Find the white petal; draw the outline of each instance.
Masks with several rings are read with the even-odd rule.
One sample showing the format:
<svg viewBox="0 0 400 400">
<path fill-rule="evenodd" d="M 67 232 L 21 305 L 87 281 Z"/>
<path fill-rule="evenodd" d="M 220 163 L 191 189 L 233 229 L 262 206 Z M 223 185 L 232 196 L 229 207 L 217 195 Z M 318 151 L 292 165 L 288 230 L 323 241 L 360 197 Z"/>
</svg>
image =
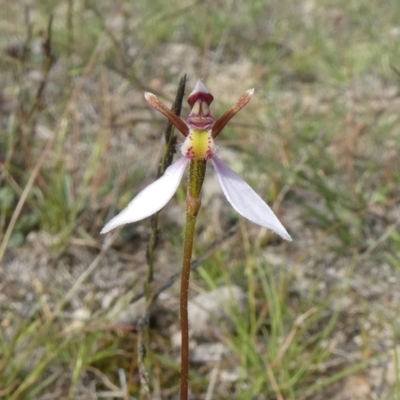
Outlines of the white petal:
<svg viewBox="0 0 400 400">
<path fill-rule="evenodd" d="M 270 229 L 279 235 L 284 239 L 291 241 L 292 239 L 271 209 L 247 183 L 226 165 L 215 155 L 211 160 L 216 172 L 222 189 L 227 199 L 235 210 L 244 217 L 255 223 Z"/>
<path fill-rule="evenodd" d="M 164 175 L 141 191 L 128 205 L 124 210 L 108 222 L 102 230 L 102 234 L 106 233 L 115 228 L 121 225 L 138 221 L 150 216 L 158 211 L 165 206 L 175 193 L 181 181 L 185 169 L 190 159 L 183 157 L 177 161 L 166 169 Z"/>
</svg>

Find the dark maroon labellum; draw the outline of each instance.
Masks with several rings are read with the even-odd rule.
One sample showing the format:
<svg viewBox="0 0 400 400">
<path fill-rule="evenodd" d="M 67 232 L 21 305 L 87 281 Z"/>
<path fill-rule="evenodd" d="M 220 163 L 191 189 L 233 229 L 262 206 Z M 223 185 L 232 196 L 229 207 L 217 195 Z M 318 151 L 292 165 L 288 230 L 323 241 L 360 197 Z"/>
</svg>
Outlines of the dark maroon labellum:
<svg viewBox="0 0 400 400">
<path fill-rule="evenodd" d="M 190 95 L 187 100 L 191 108 L 192 108 L 195 103 L 198 99 L 200 99 L 204 101 L 209 105 L 211 104 L 214 98 L 211 93 L 201 92 L 195 92 Z"/>
</svg>

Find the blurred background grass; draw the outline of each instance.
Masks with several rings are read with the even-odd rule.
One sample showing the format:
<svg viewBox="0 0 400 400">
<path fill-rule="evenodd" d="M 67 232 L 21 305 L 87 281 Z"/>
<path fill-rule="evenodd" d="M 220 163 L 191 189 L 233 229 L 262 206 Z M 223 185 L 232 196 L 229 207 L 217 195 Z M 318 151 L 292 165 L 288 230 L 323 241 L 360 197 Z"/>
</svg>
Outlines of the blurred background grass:
<svg viewBox="0 0 400 400">
<path fill-rule="evenodd" d="M 178 329 L 178 288 L 173 285 L 156 305 L 168 321 L 152 313 L 146 364 L 151 395 L 145 394 L 137 343 L 138 335 L 133 316 L 125 326 L 116 315 L 142 290 L 146 267 L 146 248 L 151 232 L 148 220 L 129 226 L 108 238 L 98 236 L 102 225 L 154 178 L 163 145 L 163 131 L 166 121 L 149 109 L 143 98 L 143 91 L 151 91 L 171 105 L 181 74 L 188 73 L 187 94 L 200 77 L 215 97 L 213 112 L 218 117 L 249 87 L 257 89 L 250 104 L 237 116 L 219 138 L 220 155 L 270 203 L 295 241 L 283 244 L 275 236 L 239 219 L 223 198 L 211 173 L 206 180 L 195 257 L 207 256 L 192 278 L 192 296 L 225 285 L 239 285 L 247 293 L 248 313 L 230 309 L 236 330 L 221 329 L 216 340 L 230 349 L 221 360 L 192 364 L 192 399 L 337 399 L 400 398 L 397 354 L 400 264 L 400 165 L 399 158 L 400 8 L 397 0 L 379 2 L 311 0 L 225 1 L 43 1 L 27 2 L 6 0 L 0 8 L 0 311 L 0 397 L 13 399 L 28 398 L 177 398 L 179 381 L 178 348 L 173 346 L 173 335 Z M 184 187 L 160 215 L 160 236 L 156 256 L 155 287 L 180 270 L 184 205 Z M 209 251 L 231 227 L 234 234 Z"/>
</svg>

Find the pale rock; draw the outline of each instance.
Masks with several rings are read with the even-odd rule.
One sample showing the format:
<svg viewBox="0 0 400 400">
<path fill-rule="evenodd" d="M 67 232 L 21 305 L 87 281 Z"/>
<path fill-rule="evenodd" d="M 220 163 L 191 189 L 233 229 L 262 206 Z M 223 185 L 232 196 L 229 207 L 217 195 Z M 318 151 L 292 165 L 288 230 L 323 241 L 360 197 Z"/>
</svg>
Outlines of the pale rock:
<svg viewBox="0 0 400 400">
<path fill-rule="evenodd" d="M 229 348 L 225 344 L 218 342 L 213 342 L 211 343 L 204 343 L 197 345 L 192 353 L 191 357 L 191 361 L 197 363 L 202 363 L 215 362 L 220 361 L 223 357 L 229 353 Z"/>
<path fill-rule="evenodd" d="M 135 325 L 143 318 L 145 314 L 146 304 L 146 299 L 143 297 L 137 301 L 126 306 L 118 315 L 116 323 L 119 324 Z"/>
<path fill-rule="evenodd" d="M 210 340 L 217 335 L 219 329 L 227 329 L 230 331 L 234 331 L 235 324 L 233 318 L 236 313 L 244 313 L 247 307 L 245 292 L 238 286 L 223 286 L 212 291 L 198 295 L 194 299 L 190 301 L 188 307 L 190 332 L 193 338 Z"/>
<path fill-rule="evenodd" d="M 372 389 L 371 384 L 368 379 L 365 375 L 356 375 L 347 377 L 345 380 L 341 390 L 337 393 L 333 400 L 364 400 L 368 399 L 371 393 Z"/>
<path fill-rule="evenodd" d="M 89 321 L 91 314 L 90 310 L 84 307 L 75 310 L 72 314 L 72 321 L 67 328 L 67 331 L 74 331 L 82 329 L 86 324 L 88 320 Z"/>
<path fill-rule="evenodd" d="M 177 349 L 181 348 L 182 339 L 181 336 L 181 331 L 179 330 L 172 333 L 171 338 L 171 343 L 172 347 Z M 194 348 L 195 350 L 197 344 L 196 343 L 194 340 L 189 340 L 189 348 L 190 352 L 194 351 Z"/>
</svg>

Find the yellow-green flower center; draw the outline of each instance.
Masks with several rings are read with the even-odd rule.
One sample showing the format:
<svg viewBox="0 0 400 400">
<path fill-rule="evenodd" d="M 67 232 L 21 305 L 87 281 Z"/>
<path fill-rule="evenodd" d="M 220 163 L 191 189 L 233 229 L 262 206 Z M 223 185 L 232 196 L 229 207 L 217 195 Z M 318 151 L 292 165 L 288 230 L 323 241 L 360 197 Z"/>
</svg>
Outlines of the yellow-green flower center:
<svg viewBox="0 0 400 400">
<path fill-rule="evenodd" d="M 181 151 L 184 156 L 193 159 L 200 160 L 209 159 L 213 155 L 216 150 L 211 130 L 191 129 L 182 146 Z"/>
</svg>

